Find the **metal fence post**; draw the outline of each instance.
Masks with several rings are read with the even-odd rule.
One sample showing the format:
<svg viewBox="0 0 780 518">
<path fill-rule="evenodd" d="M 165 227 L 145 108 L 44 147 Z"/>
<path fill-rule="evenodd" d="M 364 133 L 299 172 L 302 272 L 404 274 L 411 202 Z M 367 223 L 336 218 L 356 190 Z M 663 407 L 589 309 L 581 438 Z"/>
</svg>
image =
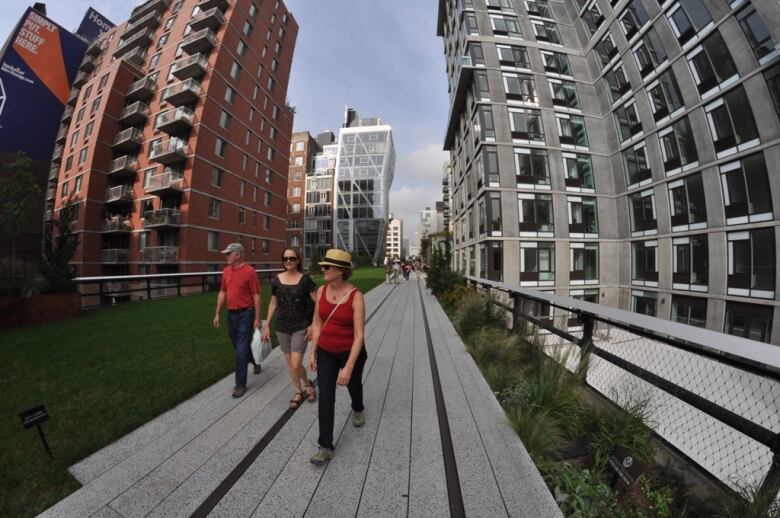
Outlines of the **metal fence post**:
<svg viewBox="0 0 780 518">
<path fill-rule="evenodd" d="M 513 302 L 512 319 L 512 328 L 514 332 L 518 331 L 521 319 L 520 314 L 521 303 L 520 298 L 516 293 L 512 293 L 511 296 Z"/>
<path fill-rule="evenodd" d="M 177 296 L 181 297 L 181 277 L 176 276 L 177 290 Z"/>
<path fill-rule="evenodd" d="M 149 278 L 147 278 L 146 281 L 147 301 L 152 299 L 151 292 L 151 283 Z"/>
<path fill-rule="evenodd" d="M 103 306 L 108 305 L 108 302 L 107 297 L 104 297 L 104 284 L 101 280 L 98 284 L 99 286 L 99 297 L 100 305 Z"/>
<path fill-rule="evenodd" d="M 591 316 L 583 314 L 578 314 L 578 318 L 583 324 L 583 335 L 579 343 L 580 349 L 580 356 L 577 371 L 578 376 L 582 376 L 583 381 L 585 381 L 588 367 L 589 359 L 593 344 L 592 339 L 594 324 L 594 320 Z"/>
</svg>

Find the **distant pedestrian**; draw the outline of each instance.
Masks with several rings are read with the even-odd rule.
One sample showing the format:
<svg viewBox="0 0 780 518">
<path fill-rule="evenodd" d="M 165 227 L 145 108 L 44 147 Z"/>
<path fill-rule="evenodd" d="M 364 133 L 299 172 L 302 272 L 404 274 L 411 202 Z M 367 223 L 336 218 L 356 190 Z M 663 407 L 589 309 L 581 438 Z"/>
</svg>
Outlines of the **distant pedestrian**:
<svg viewBox="0 0 780 518">
<path fill-rule="evenodd" d="M 393 266 L 392 281 L 396 284 L 400 283 L 400 278 L 402 274 L 402 270 L 401 267 L 400 262 L 396 260 L 396 261 L 393 262 Z"/>
<path fill-rule="evenodd" d="M 339 249 L 329 249 L 320 264 L 326 284 L 318 289 L 316 306 L 312 329 L 312 344 L 309 363 L 310 369 L 318 372 L 318 383 L 320 391 L 318 412 L 319 428 L 318 451 L 310 460 L 313 464 L 322 465 L 334 456 L 333 435 L 336 385 L 346 385 L 350 395 L 353 411 L 352 422 L 355 427 L 362 427 L 365 421 L 364 415 L 362 374 L 366 359 L 364 340 L 365 322 L 365 304 L 363 295 L 358 288 L 347 282 L 352 273 L 351 254 Z"/>
<path fill-rule="evenodd" d="M 275 328 L 280 347 L 286 359 L 288 372 L 296 393 L 290 401 L 290 408 L 296 408 L 305 400 L 301 385 L 302 380 L 306 391 L 306 399 L 310 402 L 316 401 L 316 391 L 307 376 L 302 360 L 309 340 L 317 287 L 309 275 L 303 272 L 301 253 L 295 248 L 288 248 L 283 253 L 282 259 L 284 271 L 273 278 L 271 284 L 271 297 L 268 308 L 267 319 L 268 324 L 264 331 L 264 340 L 270 339 L 270 323 L 276 314 Z"/>
<path fill-rule="evenodd" d="M 406 281 L 410 280 L 409 279 L 412 267 L 410 263 L 406 262 L 403 267 L 403 275 Z"/>
<path fill-rule="evenodd" d="M 246 390 L 247 368 L 249 363 L 253 363 L 255 375 L 261 372 L 261 366 L 254 363 L 250 348 L 253 331 L 261 326 L 261 304 L 260 285 L 254 267 L 244 262 L 244 247 L 239 243 L 231 243 L 221 252 L 225 255 L 228 266 L 223 270 L 213 323 L 214 327 L 220 327 L 220 315 L 223 307 L 227 302 L 228 316 L 228 330 L 235 352 L 235 384 L 232 395 L 236 398 L 243 396 Z"/>
<path fill-rule="evenodd" d="M 392 272 L 393 271 L 392 262 L 390 259 L 387 259 L 385 263 L 385 268 L 386 282 L 390 284 Z"/>
</svg>

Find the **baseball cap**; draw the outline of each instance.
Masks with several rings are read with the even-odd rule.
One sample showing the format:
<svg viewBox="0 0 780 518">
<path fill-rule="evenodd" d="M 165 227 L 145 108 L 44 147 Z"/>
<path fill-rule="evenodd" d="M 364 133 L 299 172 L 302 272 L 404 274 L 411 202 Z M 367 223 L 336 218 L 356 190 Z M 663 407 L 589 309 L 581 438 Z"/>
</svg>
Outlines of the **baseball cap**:
<svg viewBox="0 0 780 518">
<path fill-rule="evenodd" d="M 232 243 L 225 247 L 227 248 L 220 253 L 225 254 L 227 254 L 233 252 L 235 252 L 243 255 L 244 251 L 244 247 L 239 243 Z"/>
</svg>

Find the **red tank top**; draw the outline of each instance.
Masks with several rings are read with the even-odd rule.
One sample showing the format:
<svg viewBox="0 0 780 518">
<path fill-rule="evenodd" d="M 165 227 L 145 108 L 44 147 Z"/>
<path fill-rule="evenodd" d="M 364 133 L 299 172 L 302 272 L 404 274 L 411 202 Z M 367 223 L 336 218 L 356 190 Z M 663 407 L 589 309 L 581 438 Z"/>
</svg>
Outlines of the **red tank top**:
<svg viewBox="0 0 780 518">
<path fill-rule="evenodd" d="M 324 324 L 321 329 L 318 346 L 329 352 L 337 353 L 350 352 L 354 338 L 354 325 L 352 305 L 357 289 L 353 289 L 348 298 L 334 311 L 333 310 L 336 304 L 329 302 L 325 292 L 321 297 L 319 305 L 319 314 L 320 318 Z M 332 312 L 334 312 L 326 323 L 325 321 Z M 326 285 L 325 290 L 329 289 Z"/>
</svg>

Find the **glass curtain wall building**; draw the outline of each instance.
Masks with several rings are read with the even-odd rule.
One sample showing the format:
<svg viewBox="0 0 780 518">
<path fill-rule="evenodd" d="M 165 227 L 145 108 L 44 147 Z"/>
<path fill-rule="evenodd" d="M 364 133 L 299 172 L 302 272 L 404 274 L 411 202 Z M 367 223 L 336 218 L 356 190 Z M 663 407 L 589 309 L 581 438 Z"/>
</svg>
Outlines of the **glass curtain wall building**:
<svg viewBox="0 0 780 518">
<path fill-rule="evenodd" d="M 777 219 L 773 211 L 780 201 L 780 3 L 764 0 L 575 0 L 566 2 L 538 0 L 440 0 L 437 31 L 444 44 L 451 107 L 444 141 L 452 163 L 450 195 L 455 267 L 466 274 L 555 292 L 780 345 L 780 317 L 777 300 Z"/>
<path fill-rule="evenodd" d="M 322 152 L 316 154 L 314 158 L 314 170 L 309 173 L 306 183 L 305 204 L 304 237 L 305 242 L 304 253 L 307 263 L 311 257 L 323 257 L 328 249 L 332 247 L 333 239 L 333 231 L 334 181 L 338 144 L 323 145 Z"/>
</svg>

